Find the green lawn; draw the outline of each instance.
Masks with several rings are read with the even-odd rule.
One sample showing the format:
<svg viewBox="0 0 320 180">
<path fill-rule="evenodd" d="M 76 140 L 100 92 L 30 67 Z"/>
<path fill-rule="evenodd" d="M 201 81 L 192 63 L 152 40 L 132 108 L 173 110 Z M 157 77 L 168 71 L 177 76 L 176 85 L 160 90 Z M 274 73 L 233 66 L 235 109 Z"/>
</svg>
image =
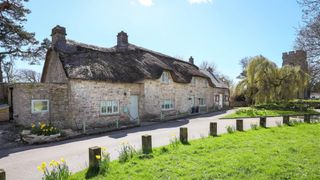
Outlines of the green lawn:
<svg viewBox="0 0 320 180">
<path fill-rule="evenodd" d="M 225 116 L 221 119 L 241 118 L 251 118 L 264 116 L 268 117 L 277 116 L 290 115 L 297 116 L 307 114 L 318 114 L 320 113 L 314 110 L 300 111 L 281 110 L 265 110 L 253 108 L 240 108 L 234 113 Z"/>
<path fill-rule="evenodd" d="M 223 135 L 220 137 L 210 137 L 192 141 L 191 140 L 190 145 L 179 145 L 178 147 L 166 146 L 169 152 L 161 152 L 160 148 L 154 149 L 153 158 L 147 159 L 140 159 L 136 157 L 127 162 L 122 164 L 117 161 L 111 162 L 109 173 L 104 176 L 98 176 L 94 179 L 180 179 L 320 179 L 320 124 L 299 124 L 292 127 L 285 126 L 267 129 L 262 129 Z M 86 170 L 72 176 L 72 179 L 84 179 Z"/>
</svg>

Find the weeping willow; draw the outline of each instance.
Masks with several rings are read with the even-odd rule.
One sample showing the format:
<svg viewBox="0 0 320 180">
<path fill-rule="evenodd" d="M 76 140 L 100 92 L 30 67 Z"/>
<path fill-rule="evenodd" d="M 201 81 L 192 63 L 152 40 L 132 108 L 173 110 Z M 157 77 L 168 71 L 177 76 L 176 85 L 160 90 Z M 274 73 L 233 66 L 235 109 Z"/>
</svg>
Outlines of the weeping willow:
<svg viewBox="0 0 320 180">
<path fill-rule="evenodd" d="M 302 91 L 307 87 L 309 79 L 309 75 L 301 70 L 300 67 L 286 66 L 279 68 L 272 62 L 266 58 L 262 56 L 257 56 L 250 59 L 249 63 L 246 68 L 247 73 L 245 78 L 237 84 L 236 89 L 237 94 L 244 94 L 249 104 L 256 104 L 272 102 L 282 100 L 286 100 L 296 98 L 297 94 Z"/>
</svg>

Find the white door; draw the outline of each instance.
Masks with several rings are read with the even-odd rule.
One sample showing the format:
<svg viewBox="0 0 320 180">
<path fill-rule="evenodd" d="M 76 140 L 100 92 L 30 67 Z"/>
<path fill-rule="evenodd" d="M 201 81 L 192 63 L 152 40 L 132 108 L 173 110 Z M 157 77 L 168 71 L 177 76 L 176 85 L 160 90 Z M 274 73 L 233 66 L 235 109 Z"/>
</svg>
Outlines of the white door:
<svg viewBox="0 0 320 180">
<path fill-rule="evenodd" d="M 133 95 L 129 97 L 131 98 L 130 99 L 129 112 L 130 120 L 135 121 L 139 120 L 138 119 L 138 96 L 134 95 Z"/>
</svg>

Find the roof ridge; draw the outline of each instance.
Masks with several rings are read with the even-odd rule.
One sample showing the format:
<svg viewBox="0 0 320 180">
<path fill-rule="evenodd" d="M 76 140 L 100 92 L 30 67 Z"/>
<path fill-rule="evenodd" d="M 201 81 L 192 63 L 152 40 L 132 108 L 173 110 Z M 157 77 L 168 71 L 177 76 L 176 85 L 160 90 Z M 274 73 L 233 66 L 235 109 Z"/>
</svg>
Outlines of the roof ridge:
<svg viewBox="0 0 320 180">
<path fill-rule="evenodd" d="M 67 39 L 67 44 L 69 44 L 79 46 L 90 49 L 99 51 L 104 52 L 110 52 L 114 51 L 114 48 L 108 48 L 94 45 L 90 44 L 88 44 L 84 43 L 69 39 Z"/>
</svg>

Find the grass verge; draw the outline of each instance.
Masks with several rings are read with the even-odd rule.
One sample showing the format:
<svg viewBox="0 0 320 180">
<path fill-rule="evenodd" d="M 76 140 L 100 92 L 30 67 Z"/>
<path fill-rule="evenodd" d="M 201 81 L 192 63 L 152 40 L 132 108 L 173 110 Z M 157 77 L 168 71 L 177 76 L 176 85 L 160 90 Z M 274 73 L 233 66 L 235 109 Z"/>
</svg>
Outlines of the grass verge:
<svg viewBox="0 0 320 180">
<path fill-rule="evenodd" d="M 225 119 L 244 118 L 254 118 L 263 116 L 268 117 L 273 117 L 287 115 L 298 116 L 306 114 L 320 114 L 320 113 L 314 110 L 299 111 L 293 110 L 271 110 L 251 108 L 241 108 L 236 111 L 236 112 L 225 116 L 220 119 Z"/>
<path fill-rule="evenodd" d="M 285 126 L 280 128 L 261 129 L 256 131 L 238 132 L 231 134 L 226 134 L 216 138 L 209 137 L 191 141 L 189 145 L 167 146 L 154 149 L 152 158 L 146 159 L 137 156 L 125 163 L 120 163 L 117 161 L 112 161 L 107 175 L 94 177 L 94 179 L 196 179 L 320 179 L 320 124 L 300 124 L 292 127 Z M 70 179 L 85 179 L 86 169 L 73 175 Z"/>
</svg>

